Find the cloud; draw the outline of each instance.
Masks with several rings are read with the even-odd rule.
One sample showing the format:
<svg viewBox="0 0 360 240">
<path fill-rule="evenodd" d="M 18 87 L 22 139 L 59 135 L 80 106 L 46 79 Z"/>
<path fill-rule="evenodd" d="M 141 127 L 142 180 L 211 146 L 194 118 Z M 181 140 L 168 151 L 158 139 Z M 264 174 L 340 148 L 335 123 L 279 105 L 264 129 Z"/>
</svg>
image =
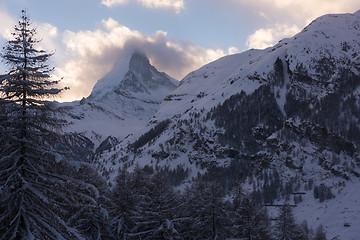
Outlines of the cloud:
<svg viewBox="0 0 360 240">
<path fill-rule="evenodd" d="M 160 9 L 169 10 L 173 11 L 178 14 L 183 8 L 184 10 L 184 0 L 133 0 L 131 1 L 135 1 L 145 7 L 152 9 Z M 114 6 L 126 4 L 130 2 L 130 0 L 102 0 L 102 4 L 108 7 L 114 7 Z"/>
<path fill-rule="evenodd" d="M 110 8 L 111 7 L 118 6 L 116 5 L 121 5 L 129 3 L 129 0 L 102 0 L 101 3 L 106 6 Z"/>
<path fill-rule="evenodd" d="M 276 24 L 268 28 L 261 28 L 248 37 L 246 44 L 249 48 L 262 49 L 269 47 L 273 45 L 278 41 L 281 39 L 292 36 L 299 32 L 301 29 L 295 25 L 289 26 L 285 24 Z"/>
<path fill-rule="evenodd" d="M 239 53 L 239 49 L 233 46 L 231 47 L 229 47 L 228 50 L 228 54 L 234 54 Z"/>
<path fill-rule="evenodd" d="M 1 2 L 0 5 L 0 47 L 0 53 L 1 55 L 1 50 L 4 45 L 5 45 L 7 40 L 11 38 L 11 33 L 15 24 L 15 20 L 5 11 L 2 9 L 5 9 L 1 6 Z M 7 71 L 6 66 L 3 64 L 2 63 L 0 58 L 0 74 L 2 74 Z"/>
<path fill-rule="evenodd" d="M 148 8 L 157 9 L 166 9 L 171 10 L 177 13 L 180 13 L 181 10 L 184 9 L 184 1 L 182 0 L 136 0 L 144 6 Z"/>
<path fill-rule="evenodd" d="M 39 23 L 32 27 L 36 27 L 37 33 L 36 38 L 40 39 L 41 40 L 38 47 L 36 48 L 43 49 L 50 52 L 55 51 L 60 48 L 59 43 L 58 45 L 57 39 L 59 35 L 57 27 L 51 24 L 47 23 Z"/>
<path fill-rule="evenodd" d="M 13 27 L 15 24 L 15 20 L 5 11 L 0 9 L 0 20 L 1 24 L 0 29 L 0 37 L 4 38 L 5 39 L 9 39 L 11 36 L 11 32 L 13 31 Z"/>
<path fill-rule="evenodd" d="M 103 0 L 100 2 L 104 5 L 108 7 L 112 7 L 118 5 L 126 4 L 130 1 L 128 0 Z"/>
<path fill-rule="evenodd" d="M 151 62 L 159 71 L 163 71 L 178 79 L 183 78 L 187 73 L 200 67 L 207 63 L 225 55 L 224 51 L 220 49 L 205 49 L 198 46 L 189 41 L 184 41 L 177 39 L 170 39 L 165 31 L 158 31 L 150 36 L 130 29 L 110 18 L 102 21 L 102 28 L 94 31 L 82 31 L 76 32 L 66 31 L 63 35 L 63 42 L 66 46 L 65 55 L 67 60 L 58 66 L 56 75 L 64 77 L 63 84 L 70 87 L 70 90 L 63 94 L 62 101 L 78 99 L 88 96 L 97 80 L 111 70 L 115 61 L 124 53 L 132 49 L 136 49 L 145 52 L 149 58 Z"/>
<path fill-rule="evenodd" d="M 241 0 L 228 0 L 226 1 L 238 4 L 243 8 L 249 8 L 249 11 L 254 13 L 252 22 L 260 22 L 263 24 L 264 20 L 269 27 L 257 29 L 257 30 L 247 38 L 247 46 L 250 48 L 264 48 L 270 46 L 285 37 L 289 37 L 295 34 L 316 18 L 322 15 L 332 13 L 352 13 L 356 9 L 360 8 L 360 0 L 276 0 L 259 0 L 255 1 Z"/>
<path fill-rule="evenodd" d="M 283 23 L 287 21 L 294 24 L 301 25 L 307 24 L 314 19 L 322 15 L 329 13 L 344 13 L 351 12 L 355 9 L 360 9 L 360 2 L 357 0 L 289 0 L 259 0 L 255 1 L 241 0 L 230 0 L 230 1 L 241 4 L 241 6 L 246 6 L 252 8 L 253 12 L 261 16 L 265 16 L 271 21 L 279 22 L 281 19 Z"/>
</svg>

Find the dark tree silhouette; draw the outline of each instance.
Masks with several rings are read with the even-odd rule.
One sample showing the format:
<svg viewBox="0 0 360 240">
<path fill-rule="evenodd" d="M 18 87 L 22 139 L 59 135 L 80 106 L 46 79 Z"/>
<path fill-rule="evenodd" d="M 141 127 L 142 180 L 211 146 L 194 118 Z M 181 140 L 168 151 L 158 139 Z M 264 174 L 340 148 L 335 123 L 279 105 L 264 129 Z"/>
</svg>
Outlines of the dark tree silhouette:
<svg viewBox="0 0 360 240">
<path fill-rule="evenodd" d="M 235 222 L 234 226 L 236 234 L 236 237 L 243 239 L 252 240 L 267 240 L 272 239 L 270 229 L 270 223 L 267 214 L 266 210 L 262 208 L 262 206 L 252 203 L 249 196 L 244 196 L 241 201 L 240 205 L 235 210 Z"/>
<path fill-rule="evenodd" d="M 282 240 L 300 240 L 304 239 L 300 229 L 296 223 L 295 224 L 295 219 L 293 215 L 293 211 L 291 206 L 289 204 L 285 203 L 280 208 L 280 210 L 277 225 L 276 223 L 277 232 L 278 230 L 278 235 L 277 239 Z"/>
<path fill-rule="evenodd" d="M 326 234 L 323 226 L 321 224 L 316 230 L 314 238 L 314 240 L 326 240 L 327 238 L 326 239 Z"/>
<path fill-rule="evenodd" d="M 53 144 L 58 135 L 58 130 L 66 123 L 57 117 L 58 111 L 52 102 L 46 100 L 60 93 L 63 89 L 55 87 L 58 82 L 51 80 L 50 73 L 54 70 L 48 65 L 48 60 L 53 54 L 34 48 L 39 41 L 35 38 L 36 30 L 32 26 L 25 10 L 23 12 L 12 34 L 12 38 L 4 48 L 1 57 L 9 69 L 8 73 L 0 76 L 0 161 L 0 239 L 77 239 L 81 238 L 77 231 L 67 226 L 64 220 L 71 214 L 76 202 L 94 201 L 96 196 L 94 187 L 80 180 L 70 177 L 75 171 L 70 169 L 66 160 L 53 150 Z"/>
<path fill-rule="evenodd" d="M 165 177 L 161 173 L 157 172 L 149 180 L 149 182 L 146 186 L 146 190 L 144 195 L 140 197 L 138 204 L 139 215 L 134 216 L 135 225 L 130 236 L 135 239 L 157 239 L 170 240 L 181 239 L 176 228 L 178 220 L 176 214 L 179 205 L 177 196 L 173 191 L 172 187 L 168 185 Z"/>
<path fill-rule="evenodd" d="M 192 187 L 185 192 L 185 203 L 183 216 L 185 218 L 182 235 L 182 239 L 223 239 L 229 235 L 229 221 L 223 200 L 223 191 L 220 185 L 215 182 L 205 182 L 200 180 L 200 181 L 194 183 Z"/>
</svg>

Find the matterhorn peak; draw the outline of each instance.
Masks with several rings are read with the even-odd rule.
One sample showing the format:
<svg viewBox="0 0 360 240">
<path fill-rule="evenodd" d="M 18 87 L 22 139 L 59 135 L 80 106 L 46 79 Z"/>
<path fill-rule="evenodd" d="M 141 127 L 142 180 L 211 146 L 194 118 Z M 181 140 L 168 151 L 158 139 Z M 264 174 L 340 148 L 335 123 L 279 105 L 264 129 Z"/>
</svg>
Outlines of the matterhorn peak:
<svg viewBox="0 0 360 240">
<path fill-rule="evenodd" d="M 130 59 L 129 66 L 130 69 L 140 69 L 148 67 L 152 66 L 150 64 L 149 58 L 144 53 L 135 50 L 132 54 Z"/>
<path fill-rule="evenodd" d="M 144 101 L 156 102 L 160 103 L 168 93 L 175 89 L 176 85 L 171 77 L 164 73 L 159 72 L 155 67 L 150 64 L 150 61 L 146 54 L 140 51 L 134 50 L 121 55 L 114 65 L 113 69 L 97 82 L 94 87 L 91 94 L 88 99 L 92 101 L 100 101 L 105 100 L 112 96 L 118 96 L 120 95 L 127 98 L 135 98 Z"/>
<path fill-rule="evenodd" d="M 80 101 L 73 109 L 69 120 L 73 123 L 69 131 L 85 133 L 91 139 L 95 137 L 97 142 L 99 137 L 103 140 L 110 135 L 122 138 L 133 132 L 141 126 L 145 125 L 150 117 L 157 111 L 160 104 L 164 99 L 168 95 L 177 87 L 176 83 L 177 81 L 166 74 L 158 71 L 155 67 L 150 64 L 150 61 L 144 52 L 134 50 L 122 52 L 115 63 L 112 70 L 109 72 L 96 83 L 89 97 Z M 105 122 L 104 127 L 99 127 L 99 122 Z"/>
</svg>

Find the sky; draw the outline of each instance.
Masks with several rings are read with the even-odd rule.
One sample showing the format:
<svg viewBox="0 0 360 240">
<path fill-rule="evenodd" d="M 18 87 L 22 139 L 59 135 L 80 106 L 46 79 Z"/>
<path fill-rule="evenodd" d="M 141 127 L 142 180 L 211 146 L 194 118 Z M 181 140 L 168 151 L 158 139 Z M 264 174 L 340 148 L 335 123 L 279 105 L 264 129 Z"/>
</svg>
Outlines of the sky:
<svg viewBox="0 0 360 240">
<path fill-rule="evenodd" d="M 96 81 L 112 69 L 115 62 L 124 52 L 134 49 L 145 52 L 152 63 L 159 71 L 163 71 L 180 80 L 192 71 L 223 56 L 242 52 L 252 48 L 263 49 L 277 43 L 281 39 L 295 35 L 314 19 L 322 15 L 332 13 L 353 13 L 360 9 L 360 0 L 215 0 L 0 0 L 0 46 L 5 46 L 6 41 L 10 39 L 13 28 L 23 9 L 27 11 L 33 25 L 37 30 L 38 39 L 42 39 L 37 48 L 54 53 L 51 62 L 55 69 L 52 75 L 54 79 L 62 79 L 61 84 L 71 88 L 62 93 L 58 101 L 69 101 L 78 100 L 89 95 Z M 6 66 L 0 61 L 0 75 L 7 71 Z"/>
</svg>

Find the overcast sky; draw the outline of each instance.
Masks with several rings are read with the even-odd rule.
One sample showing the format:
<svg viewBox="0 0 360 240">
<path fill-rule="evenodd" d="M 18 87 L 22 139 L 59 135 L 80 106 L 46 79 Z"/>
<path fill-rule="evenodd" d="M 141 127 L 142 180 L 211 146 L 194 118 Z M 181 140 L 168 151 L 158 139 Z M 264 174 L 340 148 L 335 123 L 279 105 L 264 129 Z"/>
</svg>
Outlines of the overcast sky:
<svg viewBox="0 0 360 240">
<path fill-rule="evenodd" d="M 274 44 L 284 37 L 290 37 L 297 33 L 315 18 L 328 13 L 352 13 L 360 9 L 360 0 L 354 0 L 0 0 L 0 43 L 3 47 L 22 9 L 26 9 L 34 25 L 38 31 L 38 36 L 43 39 L 39 47 L 48 51 L 56 51 L 51 61 L 56 69 L 53 75 L 58 78 L 63 77 L 63 84 L 71 88 L 62 95 L 60 101 L 66 101 L 78 99 L 88 96 L 95 82 L 112 68 L 113 64 L 121 53 L 131 48 L 136 48 L 145 52 L 153 65 L 180 81 L 185 75 L 201 66 L 222 56 L 244 51 L 250 48 L 265 48 Z M 7 70 L 0 63 L 0 74 Z"/>
</svg>

